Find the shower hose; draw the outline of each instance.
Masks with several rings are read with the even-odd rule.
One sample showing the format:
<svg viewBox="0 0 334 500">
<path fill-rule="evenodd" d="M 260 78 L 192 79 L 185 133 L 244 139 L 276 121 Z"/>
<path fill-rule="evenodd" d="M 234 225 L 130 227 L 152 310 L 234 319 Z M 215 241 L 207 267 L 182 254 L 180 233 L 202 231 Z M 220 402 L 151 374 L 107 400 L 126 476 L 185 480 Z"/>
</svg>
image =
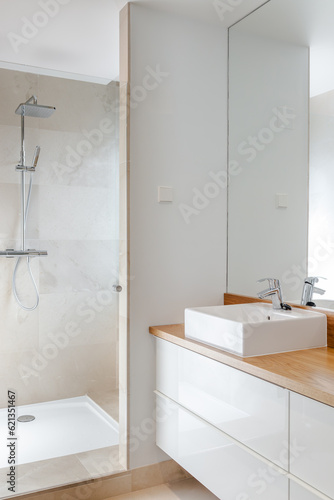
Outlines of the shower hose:
<svg viewBox="0 0 334 500">
<path fill-rule="evenodd" d="M 22 257 L 18 257 L 13 273 L 12 284 L 13 295 L 14 295 L 16 301 L 21 308 L 27 311 L 31 311 L 35 310 L 38 306 L 39 302 L 39 294 L 38 289 L 31 269 L 30 260 L 30 256 L 26 257 L 27 264 L 27 268 L 35 291 L 36 297 L 36 301 L 34 305 L 30 307 L 25 306 L 21 301 L 18 296 L 16 284 L 17 272 L 19 266 L 21 262 Z M 30 172 L 30 179 L 28 192 L 25 210 L 24 221 L 24 234 L 25 231 L 30 202 L 32 187 L 33 176 L 33 172 Z M 24 209 L 24 207 L 21 208 Z"/>
</svg>

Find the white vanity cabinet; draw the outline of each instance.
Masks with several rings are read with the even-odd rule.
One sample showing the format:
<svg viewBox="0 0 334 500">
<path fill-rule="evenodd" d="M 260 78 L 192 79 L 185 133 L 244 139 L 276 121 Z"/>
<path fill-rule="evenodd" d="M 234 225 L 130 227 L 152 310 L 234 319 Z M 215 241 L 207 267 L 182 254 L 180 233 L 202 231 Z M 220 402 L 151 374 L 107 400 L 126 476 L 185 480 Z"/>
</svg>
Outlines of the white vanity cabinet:
<svg viewBox="0 0 334 500">
<path fill-rule="evenodd" d="M 160 339 L 156 339 L 157 367 L 156 389 L 177 403 L 267 459 L 285 469 L 288 465 L 288 391 L 265 381 L 196 353 Z"/>
<path fill-rule="evenodd" d="M 287 474 L 288 438 L 288 391 L 228 366 L 164 340 L 157 339 L 157 374 L 156 393 L 157 409 L 156 420 L 157 426 L 156 441 L 158 446 L 222 500 L 288 500 L 289 492 L 289 481 Z"/>
<path fill-rule="evenodd" d="M 280 473 L 275 466 L 251 453 L 217 429 L 165 396 L 157 393 L 156 397 L 157 407 L 157 430 L 156 439 L 157 445 L 219 498 L 225 500 L 251 500 L 255 499 L 272 500 L 288 500 L 288 478 Z"/>
<path fill-rule="evenodd" d="M 334 408 L 305 397 L 301 395 L 291 392 L 290 397 L 291 425 L 290 435 L 291 445 L 291 460 L 290 472 L 310 485 L 320 491 L 334 499 Z"/>
<path fill-rule="evenodd" d="M 157 370 L 156 389 L 157 411 L 156 420 L 157 428 L 156 441 L 158 446 L 216 495 L 220 500 L 334 500 L 334 408 L 288 390 L 168 341 L 156 337 Z"/>
</svg>

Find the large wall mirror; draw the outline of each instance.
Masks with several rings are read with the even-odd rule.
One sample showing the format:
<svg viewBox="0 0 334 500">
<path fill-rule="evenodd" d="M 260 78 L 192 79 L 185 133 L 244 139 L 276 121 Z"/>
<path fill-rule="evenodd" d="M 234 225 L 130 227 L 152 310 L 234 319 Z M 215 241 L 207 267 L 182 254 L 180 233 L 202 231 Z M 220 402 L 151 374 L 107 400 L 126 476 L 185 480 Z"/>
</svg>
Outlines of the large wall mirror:
<svg viewBox="0 0 334 500">
<path fill-rule="evenodd" d="M 229 29 L 229 181 L 228 206 L 228 292 L 254 296 L 264 287 L 257 283 L 258 278 L 280 278 L 285 301 L 300 303 L 305 277 L 323 277 L 316 286 L 326 291 L 322 295 L 314 294 L 314 301 L 318 307 L 334 308 L 334 32 L 333 28 L 334 0 L 271 0 Z"/>
</svg>

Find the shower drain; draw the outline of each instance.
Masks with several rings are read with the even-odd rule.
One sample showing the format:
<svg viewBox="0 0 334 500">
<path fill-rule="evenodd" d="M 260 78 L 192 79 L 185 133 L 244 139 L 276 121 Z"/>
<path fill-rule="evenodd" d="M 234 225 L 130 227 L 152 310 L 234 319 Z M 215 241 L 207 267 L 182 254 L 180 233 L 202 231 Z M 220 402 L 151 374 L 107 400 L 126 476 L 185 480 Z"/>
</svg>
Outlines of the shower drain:
<svg viewBox="0 0 334 500">
<path fill-rule="evenodd" d="M 16 419 L 20 422 L 30 422 L 34 420 L 35 420 L 35 416 L 29 415 L 23 415 L 25 416 L 21 416 Z"/>
</svg>

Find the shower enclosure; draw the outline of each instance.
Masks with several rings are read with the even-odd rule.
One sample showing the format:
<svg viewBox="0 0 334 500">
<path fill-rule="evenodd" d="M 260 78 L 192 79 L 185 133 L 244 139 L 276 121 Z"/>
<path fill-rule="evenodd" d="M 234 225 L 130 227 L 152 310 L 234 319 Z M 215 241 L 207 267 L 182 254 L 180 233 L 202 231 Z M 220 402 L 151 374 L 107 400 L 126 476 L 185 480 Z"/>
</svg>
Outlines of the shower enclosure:
<svg viewBox="0 0 334 500">
<path fill-rule="evenodd" d="M 120 303 L 126 293 L 126 277 L 120 273 L 120 233 L 126 232 L 121 226 L 125 220 L 120 211 L 120 136 L 122 86 L 114 82 L 103 85 L 5 70 L 0 70 L 0 247 L 1 260 L 0 305 L 2 322 L 0 345 L 0 498 L 10 498 L 15 495 L 104 476 L 122 470 L 127 461 L 118 443 L 125 444 L 118 434 L 127 426 L 118 409 L 124 408 L 125 387 L 119 380 L 120 367 L 125 359 L 120 357 L 119 318 Z M 11 465 L 7 444 L 10 436 L 15 442 L 13 453 L 15 457 L 14 491 L 7 480 Z M 120 406 L 120 384 L 123 402 Z"/>
</svg>

